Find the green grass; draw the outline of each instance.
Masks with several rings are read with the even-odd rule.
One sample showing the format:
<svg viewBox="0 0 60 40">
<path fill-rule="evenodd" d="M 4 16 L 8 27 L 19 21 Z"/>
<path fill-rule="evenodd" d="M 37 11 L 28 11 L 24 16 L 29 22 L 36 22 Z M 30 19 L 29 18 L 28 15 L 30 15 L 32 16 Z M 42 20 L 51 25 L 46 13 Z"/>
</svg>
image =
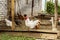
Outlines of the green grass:
<svg viewBox="0 0 60 40">
<path fill-rule="evenodd" d="M 35 38 L 31 38 L 22 36 L 13 36 L 6 34 L 1 34 L 0 36 L 0 40 L 35 40 Z"/>
</svg>

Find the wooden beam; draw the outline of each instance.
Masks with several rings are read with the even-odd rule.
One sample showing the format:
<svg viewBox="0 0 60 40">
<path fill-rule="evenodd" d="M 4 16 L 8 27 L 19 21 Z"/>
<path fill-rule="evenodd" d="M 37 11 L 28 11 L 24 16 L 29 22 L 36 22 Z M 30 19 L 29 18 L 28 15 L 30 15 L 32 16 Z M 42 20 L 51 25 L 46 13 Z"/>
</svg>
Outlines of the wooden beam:
<svg viewBox="0 0 60 40">
<path fill-rule="evenodd" d="M 31 16 L 33 16 L 33 10 L 34 4 L 34 0 L 32 0 L 31 12 Z"/>
<path fill-rule="evenodd" d="M 14 0 L 11 0 L 11 9 L 12 21 L 12 29 L 13 31 L 15 27 L 14 22 Z"/>
<path fill-rule="evenodd" d="M 55 20 L 54 24 L 55 26 L 54 25 L 56 31 L 57 29 L 57 28 L 58 16 L 57 7 L 58 3 L 57 5 L 58 0 L 55 0 L 55 7 L 54 5 L 55 9 L 55 17 L 54 21 Z"/>
<path fill-rule="evenodd" d="M 58 35 L 58 34 L 57 30 L 56 32 L 51 30 L 34 30 L 36 31 L 32 30 L 30 31 L 6 31 L 8 32 L 4 31 L 4 32 L 14 36 L 20 36 L 31 37 L 36 38 L 49 39 L 57 39 Z"/>
<path fill-rule="evenodd" d="M 28 0 L 26 0 L 26 4 L 28 4 Z"/>
</svg>

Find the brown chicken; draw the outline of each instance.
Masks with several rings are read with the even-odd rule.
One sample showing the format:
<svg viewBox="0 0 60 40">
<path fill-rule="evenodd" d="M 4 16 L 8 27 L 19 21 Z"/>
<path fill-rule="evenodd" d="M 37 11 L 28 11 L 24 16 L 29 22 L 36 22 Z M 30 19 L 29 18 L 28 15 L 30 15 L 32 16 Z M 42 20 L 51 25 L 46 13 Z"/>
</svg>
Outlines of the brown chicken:
<svg viewBox="0 0 60 40">
<path fill-rule="evenodd" d="M 18 17 L 20 20 L 24 20 L 24 17 L 20 14 L 17 13 Z"/>
</svg>

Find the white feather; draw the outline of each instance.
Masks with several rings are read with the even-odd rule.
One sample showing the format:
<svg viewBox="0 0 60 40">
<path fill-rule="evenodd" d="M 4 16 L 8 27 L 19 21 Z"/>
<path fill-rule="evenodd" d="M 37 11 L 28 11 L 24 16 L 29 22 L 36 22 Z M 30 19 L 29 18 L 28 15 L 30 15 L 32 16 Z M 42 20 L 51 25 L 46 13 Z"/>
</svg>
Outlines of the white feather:
<svg viewBox="0 0 60 40">
<path fill-rule="evenodd" d="M 39 21 L 40 20 L 34 20 L 36 21 L 30 20 L 28 17 L 25 21 L 25 25 L 31 28 L 34 28 L 37 24 Z"/>
<path fill-rule="evenodd" d="M 7 27 L 8 26 L 12 26 L 12 22 L 10 20 L 6 19 L 5 19 Z"/>
</svg>

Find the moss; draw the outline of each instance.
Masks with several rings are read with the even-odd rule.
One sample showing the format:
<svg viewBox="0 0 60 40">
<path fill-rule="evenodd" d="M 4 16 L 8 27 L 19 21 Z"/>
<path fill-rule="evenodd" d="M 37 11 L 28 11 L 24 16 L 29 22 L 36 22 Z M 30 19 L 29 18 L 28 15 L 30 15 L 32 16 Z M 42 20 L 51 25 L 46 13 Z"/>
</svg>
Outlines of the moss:
<svg viewBox="0 0 60 40">
<path fill-rule="evenodd" d="M 4 33 L 0 35 L 0 40 L 35 40 L 35 38 L 26 37 L 22 36 L 12 36 Z"/>
</svg>

